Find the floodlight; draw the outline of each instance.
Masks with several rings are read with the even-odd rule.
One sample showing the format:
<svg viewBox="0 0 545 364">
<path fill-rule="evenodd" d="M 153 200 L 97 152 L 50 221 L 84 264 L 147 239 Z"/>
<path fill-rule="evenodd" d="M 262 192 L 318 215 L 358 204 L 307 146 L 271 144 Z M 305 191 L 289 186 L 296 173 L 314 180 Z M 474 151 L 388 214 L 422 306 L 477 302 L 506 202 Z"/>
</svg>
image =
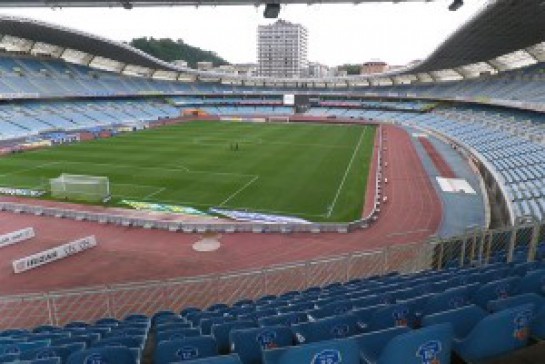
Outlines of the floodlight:
<svg viewBox="0 0 545 364">
<path fill-rule="evenodd" d="M 456 11 L 464 5 L 464 4 L 463 0 L 454 0 L 452 4 L 449 6 L 449 10 L 452 11 Z"/>
<path fill-rule="evenodd" d="M 263 14 L 265 18 L 273 19 L 278 17 L 280 10 L 280 4 L 276 3 L 267 3 L 265 7 L 264 12 Z"/>
</svg>

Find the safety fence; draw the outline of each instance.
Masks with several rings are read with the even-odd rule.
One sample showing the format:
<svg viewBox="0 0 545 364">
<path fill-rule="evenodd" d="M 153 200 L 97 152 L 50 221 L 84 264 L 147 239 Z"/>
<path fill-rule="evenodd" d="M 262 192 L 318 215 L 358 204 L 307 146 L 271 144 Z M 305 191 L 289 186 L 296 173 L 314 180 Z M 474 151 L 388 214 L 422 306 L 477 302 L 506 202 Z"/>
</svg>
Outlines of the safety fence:
<svg viewBox="0 0 545 364">
<path fill-rule="evenodd" d="M 523 262 L 545 258 L 545 225 L 535 221 L 520 221 L 515 227 L 487 231 L 469 230 L 464 234 L 447 240 L 435 239 L 427 241 L 386 247 L 378 250 L 356 252 L 344 255 L 268 267 L 253 270 L 213 275 L 83 288 L 79 289 L 0 297 L 0 329 L 19 327 L 30 327 L 44 324 L 61 325 L 78 320 L 91 321 L 104 317 L 122 318 L 131 313 L 142 313 L 150 315 L 157 311 L 166 309 L 178 311 L 189 306 L 204 307 L 219 302 L 231 304 L 246 297 L 252 299 L 271 294 L 280 294 L 284 292 L 391 273 L 407 274 L 430 269 L 454 268 L 469 265 L 478 266 L 500 261 L 509 262 Z"/>
</svg>

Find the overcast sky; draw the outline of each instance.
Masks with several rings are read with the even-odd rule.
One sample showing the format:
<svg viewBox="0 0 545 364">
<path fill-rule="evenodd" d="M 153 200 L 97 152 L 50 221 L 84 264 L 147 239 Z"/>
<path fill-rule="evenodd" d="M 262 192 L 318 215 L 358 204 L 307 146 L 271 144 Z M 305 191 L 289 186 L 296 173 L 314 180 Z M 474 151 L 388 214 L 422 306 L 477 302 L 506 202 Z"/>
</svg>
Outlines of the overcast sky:
<svg viewBox="0 0 545 364">
<path fill-rule="evenodd" d="M 309 60 L 333 66 L 345 63 L 360 63 L 373 59 L 379 59 L 394 65 L 402 65 L 416 59 L 422 59 L 430 53 L 447 37 L 485 5 L 486 0 L 466 0 L 464 6 L 456 12 L 446 10 L 452 0 L 438 0 L 433 2 L 421 3 L 338 5 L 325 4 L 308 6 L 304 5 L 283 6 L 280 17 L 286 20 L 303 24 L 309 30 Z M 262 17 L 263 8 L 248 6 L 232 7 L 184 7 L 136 8 L 131 10 L 102 8 L 82 9 L 0 9 L 2 13 L 29 17 L 74 28 L 115 40 L 124 41 L 143 36 L 180 38 L 189 44 L 213 51 L 233 63 L 256 62 L 256 33 L 258 25 L 273 22 Z"/>
</svg>

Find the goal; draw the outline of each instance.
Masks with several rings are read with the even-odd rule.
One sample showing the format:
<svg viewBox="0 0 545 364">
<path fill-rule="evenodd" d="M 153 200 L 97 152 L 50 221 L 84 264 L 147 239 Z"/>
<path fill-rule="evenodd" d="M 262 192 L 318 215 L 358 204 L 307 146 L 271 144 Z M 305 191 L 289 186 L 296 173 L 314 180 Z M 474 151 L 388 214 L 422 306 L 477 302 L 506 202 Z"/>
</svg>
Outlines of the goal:
<svg viewBox="0 0 545 364">
<path fill-rule="evenodd" d="M 110 189 L 108 177 L 98 176 L 63 174 L 56 178 L 50 179 L 51 197 L 56 198 L 74 200 L 79 200 L 91 202 L 107 202 L 110 198 Z"/>
</svg>

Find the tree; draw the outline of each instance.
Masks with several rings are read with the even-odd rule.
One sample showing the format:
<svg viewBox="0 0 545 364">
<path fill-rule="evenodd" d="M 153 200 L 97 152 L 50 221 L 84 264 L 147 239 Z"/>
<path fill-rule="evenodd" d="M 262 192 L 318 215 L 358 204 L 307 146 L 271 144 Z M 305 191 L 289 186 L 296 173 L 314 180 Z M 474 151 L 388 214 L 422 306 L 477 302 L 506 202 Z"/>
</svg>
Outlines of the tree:
<svg viewBox="0 0 545 364">
<path fill-rule="evenodd" d="M 359 75 L 361 70 L 361 65 L 359 64 L 345 64 L 340 66 L 339 65 L 339 70 L 346 70 L 348 75 Z"/>
<path fill-rule="evenodd" d="M 171 62 L 177 60 L 183 60 L 187 61 L 189 67 L 196 68 L 197 62 L 204 61 L 212 62 L 214 66 L 217 66 L 229 64 L 226 60 L 217 55 L 216 53 L 186 44 L 181 38 L 175 41 L 169 38 L 156 39 L 152 37 L 151 38 L 144 37 L 131 40 L 130 45 L 150 55 L 167 62 Z"/>
</svg>

